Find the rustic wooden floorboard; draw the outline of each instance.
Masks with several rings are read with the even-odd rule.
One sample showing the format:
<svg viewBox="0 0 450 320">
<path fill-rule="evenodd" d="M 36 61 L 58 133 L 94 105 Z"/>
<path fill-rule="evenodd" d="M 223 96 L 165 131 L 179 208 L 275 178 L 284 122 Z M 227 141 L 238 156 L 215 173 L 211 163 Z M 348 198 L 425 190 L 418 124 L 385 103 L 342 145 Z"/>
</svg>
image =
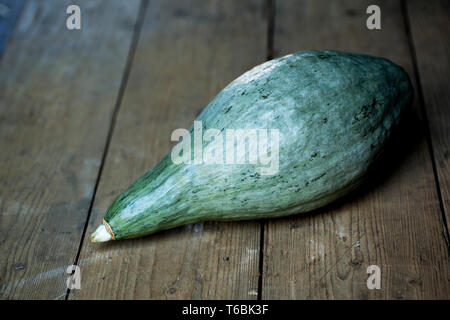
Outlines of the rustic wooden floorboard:
<svg viewBox="0 0 450 320">
<path fill-rule="evenodd" d="M 420 77 L 421 97 L 425 106 L 430 130 L 437 175 L 447 224 L 450 218 L 450 89 L 450 2 L 445 0 L 421 1 L 405 1 L 411 34 L 411 38 L 417 61 L 417 66 Z"/>
<path fill-rule="evenodd" d="M 84 288 L 70 291 L 69 299 L 103 298 L 138 299 L 256 299 L 258 287 L 258 262 L 260 242 L 260 224 L 256 222 L 216 223 L 198 223 L 134 240 L 126 240 L 100 244 L 90 242 L 90 234 L 101 223 L 104 213 L 113 200 L 136 179 L 154 166 L 171 149 L 170 136 L 175 128 L 188 128 L 198 113 L 226 84 L 245 71 L 266 60 L 266 21 L 262 2 L 257 0 L 235 1 L 205 0 L 177 1 L 155 0 L 150 1 L 126 89 L 113 134 L 88 228 L 84 241 L 79 263 L 82 273 Z"/>
<path fill-rule="evenodd" d="M 268 221 L 264 233 L 264 260 L 262 299 L 380 299 L 449 298 L 449 259 L 446 244 L 447 239 L 441 213 L 429 151 L 419 105 L 416 98 L 413 108 L 401 130 L 387 152 L 386 157 L 374 173 L 371 182 L 358 193 L 326 209 L 309 215 Z M 396 1 L 378 1 L 382 14 L 382 30 L 366 30 L 366 9 L 371 1 L 311 1 L 277 0 L 275 21 L 274 48 L 276 56 L 307 49 L 333 49 L 371 54 L 386 57 L 401 65 L 414 77 L 413 67 L 400 3 Z M 369 290 L 366 285 L 368 265 L 378 265 L 381 269 L 381 289 Z"/>
<path fill-rule="evenodd" d="M 122 77 L 139 7 L 139 1 L 87 1 L 80 0 L 76 2 L 82 7 L 82 30 L 68 31 L 65 22 L 67 7 L 72 1 L 28 1 L 0 63 L 0 285 L 0 299 L 43 299 L 64 298 L 66 291 L 67 267 L 74 263 L 79 247 L 110 126 L 110 122 Z"/>
</svg>

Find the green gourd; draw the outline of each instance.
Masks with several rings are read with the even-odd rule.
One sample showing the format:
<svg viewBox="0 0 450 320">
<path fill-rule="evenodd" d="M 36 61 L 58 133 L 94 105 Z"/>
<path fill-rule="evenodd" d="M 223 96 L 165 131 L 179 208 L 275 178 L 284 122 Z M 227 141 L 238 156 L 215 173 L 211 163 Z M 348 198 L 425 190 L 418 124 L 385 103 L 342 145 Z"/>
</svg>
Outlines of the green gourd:
<svg viewBox="0 0 450 320">
<path fill-rule="evenodd" d="M 138 237 L 183 225 L 203 221 L 241 220 L 278 217 L 307 212 L 328 204 L 360 186 L 373 162 L 378 156 L 401 116 L 402 112 L 412 99 L 412 87 L 408 76 L 402 68 L 386 59 L 357 54 L 333 51 L 304 51 L 272 60 L 255 67 L 232 82 L 217 95 L 200 114 L 189 131 L 191 137 L 212 128 L 215 135 L 200 140 L 200 146 L 190 142 L 183 145 L 191 148 L 192 156 L 179 147 L 189 136 L 184 136 L 174 148 L 191 161 L 175 163 L 172 152 L 115 199 L 107 211 L 103 223 L 91 236 L 94 242 Z M 238 139 L 223 141 L 223 150 L 210 148 L 223 135 L 231 129 L 261 130 L 267 132 L 266 146 L 271 155 L 279 154 L 270 165 L 277 164 L 272 173 L 262 161 L 254 162 L 254 154 L 264 147 L 252 150 L 250 141 L 244 138 L 245 150 L 240 155 L 240 161 L 220 163 L 220 152 L 227 154 L 237 150 Z M 201 161 L 209 155 L 218 161 L 213 163 Z M 272 132 L 278 132 L 278 146 L 274 145 L 276 137 Z"/>
</svg>

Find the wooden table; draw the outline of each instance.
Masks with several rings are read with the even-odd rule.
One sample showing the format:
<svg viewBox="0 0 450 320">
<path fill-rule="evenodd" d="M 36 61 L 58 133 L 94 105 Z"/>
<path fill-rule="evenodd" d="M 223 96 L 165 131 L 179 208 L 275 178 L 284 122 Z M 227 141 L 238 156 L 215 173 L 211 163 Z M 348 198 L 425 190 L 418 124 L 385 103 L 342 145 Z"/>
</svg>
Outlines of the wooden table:
<svg viewBox="0 0 450 320">
<path fill-rule="evenodd" d="M 0 1 L 0 46 L 3 42 L 0 64 L 0 296 L 4 299 L 387 299 L 450 299 L 449 237 L 447 221 L 450 213 L 450 104 L 449 32 L 450 10 L 448 1 L 378 1 L 381 11 L 381 30 L 368 30 L 366 9 L 373 1 L 261 0 L 222 1 L 218 0 L 169 1 L 165 0 L 27 1 Z M 312 214 L 274 220 L 227 223 L 207 222 L 187 226 L 139 239 L 100 244 L 90 243 L 90 234 L 100 222 L 107 207 L 131 182 L 150 169 L 171 149 L 170 134 L 175 128 L 187 128 L 202 108 L 228 83 L 246 70 L 271 58 L 307 49 L 334 49 L 383 56 L 403 66 L 411 76 L 416 90 L 413 111 L 384 164 L 368 185 L 352 197 Z M 73 2 L 81 7 L 82 30 L 67 30 L 66 25 L 66 7 Z M 67 267 L 74 264 L 81 268 L 81 289 L 67 290 Z M 380 266 L 381 289 L 367 289 L 368 269 L 372 265 Z"/>
</svg>

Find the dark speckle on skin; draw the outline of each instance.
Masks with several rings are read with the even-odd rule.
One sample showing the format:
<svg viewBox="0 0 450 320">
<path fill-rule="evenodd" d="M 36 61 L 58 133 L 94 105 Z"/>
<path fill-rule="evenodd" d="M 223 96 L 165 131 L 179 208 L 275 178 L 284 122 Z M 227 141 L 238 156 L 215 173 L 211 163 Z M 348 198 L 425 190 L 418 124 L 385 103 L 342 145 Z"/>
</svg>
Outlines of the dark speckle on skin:
<svg viewBox="0 0 450 320">
<path fill-rule="evenodd" d="M 360 110 L 354 117 L 353 123 L 354 123 L 362 119 L 366 119 L 367 118 L 372 114 L 373 110 L 378 103 L 376 98 L 374 98 L 370 104 L 364 105 L 362 106 Z"/>
<path fill-rule="evenodd" d="M 225 114 L 229 112 L 232 108 L 232 106 L 228 106 L 230 107 L 225 108 L 224 113 Z"/>
<path fill-rule="evenodd" d="M 319 54 L 318 53 L 317 58 L 322 60 L 325 59 L 329 58 L 331 56 L 327 54 Z"/>
<path fill-rule="evenodd" d="M 318 180 L 327 174 L 325 173 L 327 172 L 324 173 L 320 175 L 315 178 L 312 179 L 311 182 L 317 181 Z"/>
</svg>

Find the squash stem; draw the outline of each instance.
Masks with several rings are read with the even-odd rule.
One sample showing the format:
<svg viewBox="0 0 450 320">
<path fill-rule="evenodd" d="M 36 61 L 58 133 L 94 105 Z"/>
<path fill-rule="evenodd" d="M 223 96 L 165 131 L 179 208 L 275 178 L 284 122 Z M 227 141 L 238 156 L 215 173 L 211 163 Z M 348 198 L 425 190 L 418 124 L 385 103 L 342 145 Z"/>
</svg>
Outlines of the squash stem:
<svg viewBox="0 0 450 320">
<path fill-rule="evenodd" d="M 113 238 L 112 236 L 104 224 L 101 224 L 95 231 L 91 236 L 91 241 L 94 242 L 105 242 L 109 241 Z"/>
</svg>

